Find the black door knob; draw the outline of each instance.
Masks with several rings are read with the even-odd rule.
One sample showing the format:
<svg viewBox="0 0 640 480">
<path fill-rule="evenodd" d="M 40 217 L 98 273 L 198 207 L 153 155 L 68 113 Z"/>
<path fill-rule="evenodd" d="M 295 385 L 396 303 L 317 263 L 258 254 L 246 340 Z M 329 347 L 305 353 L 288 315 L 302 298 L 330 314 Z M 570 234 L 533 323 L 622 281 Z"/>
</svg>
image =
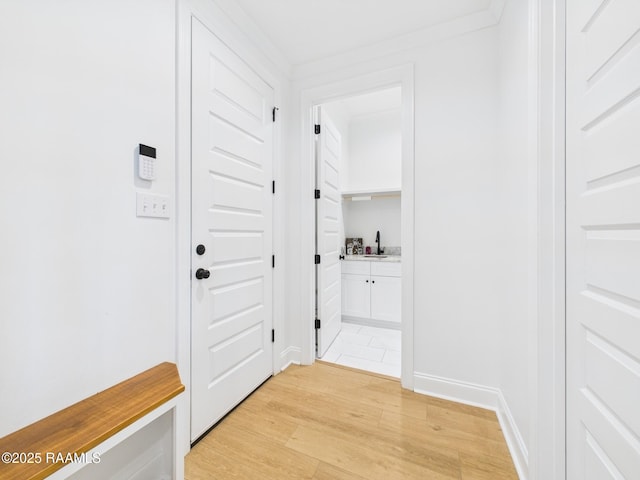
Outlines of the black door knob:
<svg viewBox="0 0 640 480">
<path fill-rule="evenodd" d="M 196 278 L 200 280 L 204 279 L 208 279 L 210 276 L 210 271 L 202 268 L 198 268 L 195 274 Z"/>
<path fill-rule="evenodd" d="M 196 247 L 196 252 L 198 255 L 202 255 L 205 253 L 206 249 L 204 245 L 200 244 Z"/>
<path fill-rule="evenodd" d="M 345 256 L 343 255 L 339 255 L 339 259 L 342 260 L 346 259 L 345 258 Z"/>
</svg>

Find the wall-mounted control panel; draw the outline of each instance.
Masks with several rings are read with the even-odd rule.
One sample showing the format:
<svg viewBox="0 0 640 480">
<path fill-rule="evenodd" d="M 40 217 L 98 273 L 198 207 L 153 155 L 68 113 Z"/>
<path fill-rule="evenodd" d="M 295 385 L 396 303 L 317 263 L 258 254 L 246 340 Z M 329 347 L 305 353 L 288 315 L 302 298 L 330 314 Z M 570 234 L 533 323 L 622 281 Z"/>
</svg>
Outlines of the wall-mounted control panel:
<svg viewBox="0 0 640 480">
<path fill-rule="evenodd" d="M 142 179 L 151 181 L 156 179 L 156 148 L 141 144 L 139 144 L 138 161 L 138 176 Z"/>
</svg>

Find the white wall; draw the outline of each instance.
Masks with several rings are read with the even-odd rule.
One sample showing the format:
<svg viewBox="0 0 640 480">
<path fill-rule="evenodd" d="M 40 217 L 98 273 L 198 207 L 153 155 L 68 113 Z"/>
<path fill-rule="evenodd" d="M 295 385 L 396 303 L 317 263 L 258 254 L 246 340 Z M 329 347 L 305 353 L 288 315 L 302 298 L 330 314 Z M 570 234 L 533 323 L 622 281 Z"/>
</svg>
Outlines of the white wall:
<svg viewBox="0 0 640 480">
<path fill-rule="evenodd" d="M 294 82 L 295 99 L 306 89 L 409 63 L 415 64 L 415 282 L 414 371 L 418 373 L 494 387 L 499 385 L 499 287 L 496 275 L 496 263 L 501 256 L 498 242 L 501 232 L 496 210 L 504 200 L 498 192 L 497 154 L 498 102 L 498 32 L 496 28 L 487 28 L 422 47 L 369 61 L 357 62 L 343 69 L 329 69 L 314 77 Z M 303 321 L 299 299 L 308 293 L 300 291 L 300 282 L 289 286 L 293 322 Z M 301 179 L 291 184 L 291 195 L 303 199 L 306 194 L 299 162 L 293 162 L 291 176 Z M 300 206 L 290 201 L 290 216 L 302 220 Z M 304 238 L 298 226 L 290 231 L 291 238 Z M 300 254 L 298 246 L 291 255 Z"/>
<path fill-rule="evenodd" d="M 380 231 L 381 237 L 381 246 L 401 246 L 401 200 L 399 196 L 391 197 L 385 196 L 383 197 L 374 197 L 367 201 L 353 201 L 346 199 L 343 203 L 343 212 L 346 237 L 363 238 L 364 245 L 373 247 L 371 252 L 375 253 L 376 245 L 375 241 L 376 231 Z"/>
<path fill-rule="evenodd" d="M 3 366 L 0 382 L 1 436 L 163 361 L 175 361 L 175 335 L 174 220 L 136 219 L 136 190 L 174 195 L 175 79 L 175 1 L 169 0 L 110 1 L 67 0 L 63 2 L 25 0 L 0 2 L 0 110 L 0 160 L 2 167 L 0 186 L 0 362 Z M 158 147 L 158 180 L 150 184 L 135 179 L 134 158 L 138 142 Z"/>
<path fill-rule="evenodd" d="M 498 176 L 496 160 L 497 108 L 498 90 L 497 75 L 498 55 L 497 30 L 493 28 L 455 38 L 430 50 L 416 64 L 416 85 L 415 246 L 415 371 L 422 374 L 492 387 L 499 386 L 499 305 L 501 294 L 496 276 L 501 266 L 501 254 L 498 244 L 501 222 L 495 211 L 504 200 L 498 193 Z"/>
<path fill-rule="evenodd" d="M 383 188 L 399 188 L 401 184 L 401 114 L 399 109 L 395 110 L 353 117 L 350 123 L 349 161 L 345 170 L 345 178 L 343 184 L 343 190 L 353 190 Z"/>
<path fill-rule="evenodd" d="M 380 188 L 401 188 L 401 124 L 400 111 L 396 109 L 362 115 L 351 116 L 340 101 L 326 103 L 323 107 L 341 134 L 342 150 L 340 180 L 342 190 L 374 190 Z M 400 198 L 375 197 L 369 201 L 352 202 L 350 199 L 344 200 L 341 211 L 343 218 L 340 235 L 342 246 L 346 237 L 362 237 L 367 245 L 374 247 L 375 234 L 377 230 L 381 231 L 383 241 L 382 246 L 401 246 L 400 223 Z"/>
<path fill-rule="evenodd" d="M 501 292 L 500 333 L 500 386 L 525 444 L 528 444 L 530 431 L 529 418 L 531 405 L 530 401 L 528 364 L 529 360 L 529 321 L 531 316 L 529 293 L 532 281 L 535 285 L 535 272 L 531 271 L 529 263 L 530 234 L 529 191 L 536 179 L 529 179 L 528 100 L 529 77 L 528 52 L 528 0 L 507 0 L 499 28 L 500 78 L 500 129 L 499 140 L 500 152 L 497 171 L 500 176 L 500 194 L 505 201 L 501 202 L 503 219 L 501 227 L 500 244 L 503 267 L 499 279 Z"/>
</svg>

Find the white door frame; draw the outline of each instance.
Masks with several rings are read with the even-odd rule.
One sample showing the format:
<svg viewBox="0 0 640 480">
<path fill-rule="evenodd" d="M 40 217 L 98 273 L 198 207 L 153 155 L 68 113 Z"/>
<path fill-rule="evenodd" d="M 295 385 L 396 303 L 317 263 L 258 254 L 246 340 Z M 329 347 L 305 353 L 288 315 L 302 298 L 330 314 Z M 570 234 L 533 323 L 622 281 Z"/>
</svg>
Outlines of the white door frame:
<svg viewBox="0 0 640 480">
<path fill-rule="evenodd" d="M 528 457 L 528 478 L 563 480 L 566 476 L 565 421 L 565 359 L 566 355 L 565 340 L 566 319 L 565 310 L 565 222 L 565 102 L 565 22 L 566 0 L 529 0 L 529 60 L 530 82 L 529 94 L 530 150 L 529 174 L 537 180 L 536 190 L 530 200 L 530 212 L 537 223 L 530 238 L 534 245 L 532 252 L 537 260 L 532 266 L 537 273 L 535 285 L 531 286 L 535 313 L 530 320 L 530 357 L 529 370 L 531 395 L 529 452 Z"/>
<path fill-rule="evenodd" d="M 191 236 L 191 29 L 192 17 L 199 20 L 241 58 L 267 83 L 274 88 L 275 106 L 282 105 L 284 87 L 282 79 L 278 77 L 265 65 L 269 65 L 261 54 L 247 41 L 243 41 L 246 35 L 228 19 L 227 15 L 211 0 L 177 0 L 176 117 L 176 197 L 175 204 L 176 226 L 176 250 L 175 254 L 176 268 L 176 356 L 179 372 L 186 391 L 177 415 L 177 447 L 182 455 L 186 455 L 190 449 L 191 341 L 191 251 L 193 247 Z M 282 333 L 284 329 L 284 294 L 283 290 L 285 266 L 283 224 L 285 213 L 284 195 L 275 194 L 273 208 L 273 248 L 277 263 L 273 275 L 273 327 L 276 332 L 276 340 L 273 347 L 272 369 L 275 375 L 281 368 Z M 282 167 L 281 156 L 282 149 L 280 120 L 278 115 L 273 130 L 273 176 L 277 186 Z"/>
<path fill-rule="evenodd" d="M 314 310 L 315 304 L 315 267 L 313 260 L 315 253 L 315 200 L 312 193 L 315 188 L 315 173 L 313 121 L 313 108 L 324 103 L 359 94 L 394 86 L 402 86 L 402 194 L 401 199 L 402 295 L 402 370 L 401 379 L 403 387 L 413 389 L 413 379 L 414 282 L 414 79 L 414 64 L 409 64 L 302 90 L 301 101 L 302 156 L 301 169 L 302 188 L 301 201 L 302 239 L 301 260 L 301 289 L 303 293 L 301 301 L 301 361 L 305 364 L 312 364 L 315 360 Z"/>
</svg>

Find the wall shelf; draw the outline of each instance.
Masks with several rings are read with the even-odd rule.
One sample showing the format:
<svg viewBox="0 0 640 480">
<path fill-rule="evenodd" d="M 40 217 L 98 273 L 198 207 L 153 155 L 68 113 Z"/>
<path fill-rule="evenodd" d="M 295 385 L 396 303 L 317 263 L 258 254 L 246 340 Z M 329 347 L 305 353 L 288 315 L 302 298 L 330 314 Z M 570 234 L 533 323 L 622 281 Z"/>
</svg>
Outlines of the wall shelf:
<svg viewBox="0 0 640 480">
<path fill-rule="evenodd" d="M 340 193 L 344 199 L 352 199 L 355 197 L 397 197 L 401 196 L 401 187 L 388 187 L 386 188 L 379 188 L 357 189 L 350 189 L 344 190 Z"/>
</svg>

